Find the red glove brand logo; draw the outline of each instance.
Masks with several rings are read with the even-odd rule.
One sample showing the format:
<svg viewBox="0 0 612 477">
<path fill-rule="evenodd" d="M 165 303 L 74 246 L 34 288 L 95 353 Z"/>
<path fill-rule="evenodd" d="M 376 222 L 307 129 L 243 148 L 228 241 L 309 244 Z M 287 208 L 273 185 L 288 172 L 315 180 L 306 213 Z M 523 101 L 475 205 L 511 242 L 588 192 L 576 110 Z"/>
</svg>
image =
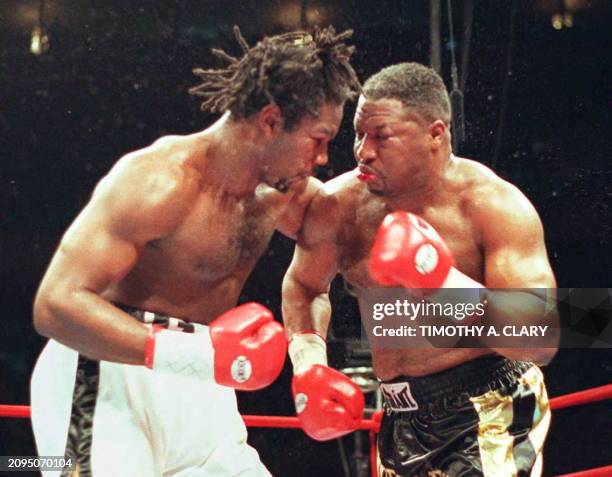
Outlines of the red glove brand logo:
<svg viewBox="0 0 612 477">
<path fill-rule="evenodd" d="M 307 395 L 304 393 L 297 393 L 295 397 L 294 401 L 297 414 L 299 414 L 303 412 L 306 406 L 308 399 Z"/>
<path fill-rule="evenodd" d="M 415 267 L 418 272 L 424 275 L 431 273 L 434 270 L 438 263 L 438 253 L 434 246 L 430 244 L 425 244 L 420 246 L 415 255 Z"/>
<path fill-rule="evenodd" d="M 244 356 L 238 356 L 233 362 L 231 368 L 231 375 L 234 380 L 239 383 L 243 383 L 248 380 L 251 376 L 252 372 L 252 366 L 250 361 Z"/>
</svg>

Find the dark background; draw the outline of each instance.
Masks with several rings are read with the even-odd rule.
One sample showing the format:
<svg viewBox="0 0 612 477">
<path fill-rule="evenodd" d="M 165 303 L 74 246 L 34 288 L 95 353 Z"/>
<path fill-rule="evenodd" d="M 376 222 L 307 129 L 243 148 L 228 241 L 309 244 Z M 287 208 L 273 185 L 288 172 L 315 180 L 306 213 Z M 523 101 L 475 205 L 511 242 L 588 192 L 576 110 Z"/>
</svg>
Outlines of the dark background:
<svg viewBox="0 0 612 477">
<path fill-rule="evenodd" d="M 35 334 L 31 322 L 31 306 L 36 287 L 64 230 L 87 201 L 94 185 L 123 153 L 148 145 L 160 135 L 190 133 L 206 127 L 214 119 L 200 112 L 198 102 L 185 91 L 197 82 L 192 67 L 218 65 L 208 50 L 213 46 L 240 53 L 230 30 L 237 23 L 248 41 L 302 26 L 334 24 L 337 29 L 354 28 L 357 53 L 353 60 L 362 81 L 385 65 L 403 61 L 429 62 L 429 6 L 427 1 L 226 1 L 46 0 L 42 20 L 49 37 L 49 50 L 37 56 L 30 52 L 31 31 L 40 22 L 38 1 L 1 0 L 0 5 L 0 259 L 2 322 L 0 329 L 0 404 L 27 404 L 29 374 L 44 341 Z M 605 1 L 554 0 L 548 1 L 475 1 L 469 56 L 463 59 L 465 2 L 453 0 L 456 51 L 464 90 L 467 139 L 458 153 L 478 159 L 521 188 L 537 207 L 544 223 L 549 253 L 560 287 L 607 287 L 610 283 L 610 199 L 612 195 L 610 157 L 610 10 Z M 608 402 L 555 412 L 545 454 L 545 475 L 553 475 L 612 463 L 612 408 Z M 275 476 L 341 476 L 337 443 L 315 443 L 296 430 L 252 430 L 249 438 Z M 545 371 L 551 397 L 612 382 L 611 350 L 561 350 Z M 279 313 L 280 283 L 294 247 L 291 241 L 277 235 L 249 281 L 242 298 L 263 301 Z M 275 385 L 265 391 L 240 396 L 241 411 L 248 413 L 291 415 L 289 365 Z M 35 453 L 28 421 L 0 418 L 0 455 L 31 455 Z M 353 105 L 347 105 L 342 132 L 330 148 L 330 164 L 319 173 L 322 180 L 354 167 L 351 150 Z M 333 293 L 337 308 L 333 325 L 337 336 L 355 336 L 359 329 L 354 304 L 338 280 Z M 450 47 L 446 9 L 442 12 L 442 74 L 450 87 Z M 572 27 L 552 28 L 552 15 L 565 12 Z M 340 346 L 331 346 L 333 364 L 344 365 L 345 357 Z"/>
</svg>

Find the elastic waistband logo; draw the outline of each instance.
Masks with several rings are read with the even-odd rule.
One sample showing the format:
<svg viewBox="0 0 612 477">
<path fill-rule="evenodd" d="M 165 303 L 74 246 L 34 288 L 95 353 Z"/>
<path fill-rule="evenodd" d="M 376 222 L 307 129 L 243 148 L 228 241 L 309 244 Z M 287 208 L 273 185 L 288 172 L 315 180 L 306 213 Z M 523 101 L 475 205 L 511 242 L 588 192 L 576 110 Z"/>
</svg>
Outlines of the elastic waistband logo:
<svg viewBox="0 0 612 477">
<path fill-rule="evenodd" d="M 413 411 L 419 408 L 418 404 L 412 395 L 409 383 L 405 382 L 401 382 L 399 383 L 383 383 L 380 387 L 385 400 L 386 405 L 392 410 L 397 411 Z"/>
</svg>

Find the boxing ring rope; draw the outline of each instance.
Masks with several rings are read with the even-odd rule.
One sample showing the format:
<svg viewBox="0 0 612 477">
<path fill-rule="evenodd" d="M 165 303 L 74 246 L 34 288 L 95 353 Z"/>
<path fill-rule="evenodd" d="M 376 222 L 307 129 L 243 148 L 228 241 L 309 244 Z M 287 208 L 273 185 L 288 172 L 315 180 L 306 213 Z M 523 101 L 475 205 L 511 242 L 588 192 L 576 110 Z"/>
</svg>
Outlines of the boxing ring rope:
<svg viewBox="0 0 612 477">
<path fill-rule="evenodd" d="M 600 401 L 612 398 L 612 384 L 593 388 L 557 397 L 550 399 L 550 410 L 556 410 Z M 301 429 L 298 417 L 256 415 L 243 415 L 244 423 L 249 427 L 270 428 Z M 368 419 L 363 419 L 357 429 L 369 432 L 370 450 L 370 459 L 373 476 L 375 476 L 376 466 L 376 435 L 379 431 L 382 414 L 381 410 Z M 31 417 L 30 406 L 24 405 L 0 405 L 0 417 L 15 418 L 27 418 Z M 612 465 L 608 466 L 590 469 L 556 477 L 602 477 L 612 475 Z"/>
</svg>

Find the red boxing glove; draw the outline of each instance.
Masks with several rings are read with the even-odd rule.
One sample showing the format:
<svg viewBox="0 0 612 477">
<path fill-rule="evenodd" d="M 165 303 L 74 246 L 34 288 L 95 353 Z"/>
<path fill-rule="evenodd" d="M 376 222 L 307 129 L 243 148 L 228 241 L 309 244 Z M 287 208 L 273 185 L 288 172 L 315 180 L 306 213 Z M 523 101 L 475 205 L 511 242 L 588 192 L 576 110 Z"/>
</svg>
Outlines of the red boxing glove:
<svg viewBox="0 0 612 477">
<path fill-rule="evenodd" d="M 294 370 L 294 376 L 292 382 L 292 388 L 296 410 L 303 429 L 311 438 L 321 441 L 336 438 L 356 430 L 362 418 L 365 404 L 365 400 L 361 389 L 345 375 L 327 366 L 326 344 L 321 336 L 313 332 L 303 332 L 294 334 L 291 338 L 288 351 Z"/>
<path fill-rule="evenodd" d="M 247 303 L 226 312 L 202 331 L 194 333 L 185 333 L 174 331 L 154 329 L 147 341 L 145 364 L 153 370 L 163 371 L 215 381 L 219 384 L 241 390 L 256 390 L 271 384 L 277 377 L 282 369 L 287 349 L 287 342 L 282 325 L 275 321 L 270 310 L 257 303 Z"/>
<path fill-rule="evenodd" d="M 406 212 L 394 212 L 386 216 L 378 230 L 368 263 L 370 275 L 382 285 L 399 285 L 411 289 L 431 289 L 422 291 L 425 295 L 433 293 L 437 288 L 463 288 L 468 289 L 483 288 L 482 284 L 472 279 L 454 267 L 454 260 L 447 246 L 433 227 L 420 217 Z"/>
<path fill-rule="evenodd" d="M 219 384 L 243 390 L 256 390 L 269 385 L 277 378 L 283 367 L 287 350 L 287 342 L 282 325 L 274 320 L 272 312 L 265 307 L 257 303 L 247 303 L 223 314 L 210 325 L 211 342 L 215 350 L 215 380 Z"/>
<path fill-rule="evenodd" d="M 386 216 L 378 230 L 369 260 L 369 270 L 372 277 L 382 285 L 401 285 L 406 288 L 416 289 L 421 288 L 436 289 L 442 287 L 454 264 L 452 255 L 444 242 L 432 226 L 418 216 L 405 212 L 394 212 Z"/>
<path fill-rule="evenodd" d="M 323 441 L 340 437 L 356 430 L 362 420 L 365 403 L 364 396 L 360 388 L 345 375 L 338 371 L 326 366 L 316 364 L 306 369 L 302 374 L 293 375 L 292 388 L 296 410 L 303 429 L 307 435 L 316 440 Z"/>
<path fill-rule="evenodd" d="M 370 254 L 368 265 L 371 276 L 381 284 L 389 286 L 400 285 L 408 289 L 413 294 L 424 298 L 431 302 L 452 303 L 472 304 L 475 310 L 482 303 L 486 304 L 485 287 L 454 267 L 454 260 L 447 246 L 433 227 L 420 217 L 406 212 L 394 212 L 386 216 L 377 232 L 372 250 Z M 467 318 L 466 323 L 474 317 L 482 316 L 482 310 L 479 314 L 471 313 L 454 316 L 458 322 Z M 458 291 L 449 289 L 463 289 Z"/>
</svg>

